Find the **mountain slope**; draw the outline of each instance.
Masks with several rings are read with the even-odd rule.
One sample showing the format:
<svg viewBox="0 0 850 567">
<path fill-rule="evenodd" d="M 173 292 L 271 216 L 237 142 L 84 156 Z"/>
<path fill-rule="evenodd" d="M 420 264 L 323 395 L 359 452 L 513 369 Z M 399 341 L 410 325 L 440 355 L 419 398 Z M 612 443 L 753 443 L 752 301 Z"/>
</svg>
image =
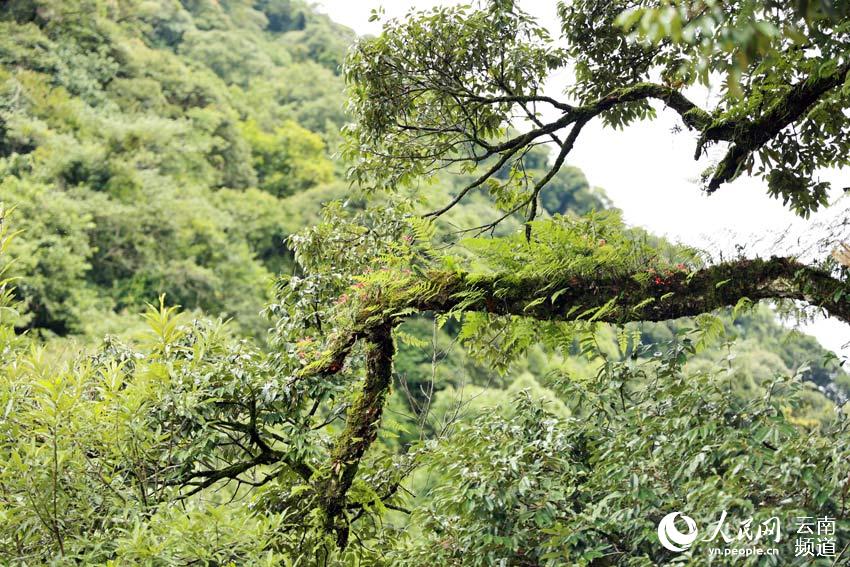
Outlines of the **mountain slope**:
<svg viewBox="0 0 850 567">
<path fill-rule="evenodd" d="M 287 264 L 284 237 L 303 224 L 304 202 L 285 198 L 315 189 L 323 197 L 341 193 L 329 155 L 343 121 L 342 84 L 336 72 L 352 34 L 297 2 L 53 1 L 17 1 L 6 3 L 0 12 L 0 190 L 3 200 L 17 206 L 21 235 L 12 251 L 31 317 L 21 324 L 62 334 L 87 332 L 96 314 L 137 307 L 166 291 L 171 301 L 214 314 L 234 314 L 245 330 L 258 333 L 262 327 L 257 318 L 272 274 Z"/>
</svg>

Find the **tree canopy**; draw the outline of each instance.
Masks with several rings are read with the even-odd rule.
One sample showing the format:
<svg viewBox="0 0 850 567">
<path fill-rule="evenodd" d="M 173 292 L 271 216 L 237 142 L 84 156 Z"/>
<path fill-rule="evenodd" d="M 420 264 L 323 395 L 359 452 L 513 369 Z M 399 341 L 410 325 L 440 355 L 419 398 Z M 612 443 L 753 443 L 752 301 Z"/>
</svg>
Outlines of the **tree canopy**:
<svg viewBox="0 0 850 567">
<path fill-rule="evenodd" d="M 803 217 L 827 203 L 828 184 L 817 180 L 818 168 L 847 166 L 848 120 L 847 63 L 848 35 L 845 7 L 756 1 L 691 3 L 687 2 L 559 2 L 560 34 L 554 38 L 544 26 L 521 11 L 515 1 L 491 1 L 481 8 L 444 8 L 388 22 L 380 37 L 359 43 L 347 67 L 352 109 L 359 118 L 352 132 L 351 153 L 363 156 L 352 169 L 356 180 L 369 186 L 396 187 L 445 167 L 472 169 L 486 163 L 481 176 L 461 190 L 451 202 L 431 213 L 438 216 L 469 192 L 487 183 L 495 172 L 507 165 L 524 182 L 513 210 L 526 210 L 530 220 L 536 216 L 538 195 L 550 178 L 547 174 L 532 180 L 523 174 L 522 158 L 531 147 L 545 142 L 557 147 L 550 174 L 561 168 L 587 122 L 597 119 L 617 129 L 654 116 L 653 99 L 680 115 L 683 125 L 697 134 L 695 157 L 699 158 L 710 144 L 723 144 L 728 148 L 722 160 L 702 174 L 709 193 L 744 173 L 765 177 L 771 195 L 779 197 Z M 715 84 L 717 72 L 726 74 L 711 108 L 702 108 L 685 96 L 687 86 Z M 552 72 L 572 68 L 575 79 L 562 100 L 545 94 L 545 83 Z"/>
</svg>

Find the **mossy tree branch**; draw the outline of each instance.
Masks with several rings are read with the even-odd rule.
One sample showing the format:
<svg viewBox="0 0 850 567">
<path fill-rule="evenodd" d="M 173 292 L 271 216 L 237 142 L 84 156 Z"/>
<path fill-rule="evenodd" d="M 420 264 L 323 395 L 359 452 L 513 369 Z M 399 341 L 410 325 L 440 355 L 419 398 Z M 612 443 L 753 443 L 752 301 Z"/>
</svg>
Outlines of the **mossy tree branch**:
<svg viewBox="0 0 850 567">
<path fill-rule="evenodd" d="M 341 370 L 343 361 L 358 338 L 372 336 L 375 329 L 399 324 L 405 316 L 396 313 L 420 312 L 446 313 L 455 309 L 528 317 L 549 321 L 575 321 L 592 318 L 596 321 L 617 324 L 639 321 L 661 321 L 692 316 L 735 305 L 744 298 L 754 301 L 773 299 L 799 300 L 823 309 L 831 316 L 850 323 L 850 283 L 822 270 L 785 257 L 774 257 L 769 259 L 744 259 L 717 264 L 689 273 L 680 271 L 661 274 L 642 272 L 599 277 L 566 275 L 561 278 L 519 278 L 510 274 L 474 275 L 461 272 L 432 271 L 426 274 L 428 292 L 423 292 L 422 276 L 412 276 L 398 281 L 391 290 L 384 290 L 376 300 L 364 303 L 360 308 L 355 328 L 338 340 L 315 362 L 302 370 L 302 375 L 332 374 Z"/>
<path fill-rule="evenodd" d="M 791 299 L 803 301 L 822 308 L 832 316 L 850 323 L 850 285 L 826 272 L 791 259 L 774 257 L 768 260 L 746 259 L 718 264 L 692 273 L 678 272 L 648 277 L 643 273 L 598 277 L 567 276 L 561 280 L 549 278 L 520 279 L 507 275 L 476 277 L 463 274 L 433 274 L 434 279 L 443 279 L 440 293 L 430 297 L 412 297 L 401 300 L 404 307 L 412 307 L 420 311 L 447 312 L 460 305 L 474 293 L 478 298 L 472 303 L 463 303 L 465 311 L 484 311 L 501 315 L 516 315 L 544 320 L 567 321 L 591 317 L 596 321 L 621 324 L 633 321 L 661 321 L 696 315 L 733 305 L 743 298 L 755 301 L 766 299 Z M 592 311 L 605 307 L 604 311 Z"/>
<path fill-rule="evenodd" d="M 354 480 L 362 457 L 376 438 L 385 400 L 391 384 L 394 349 L 392 334 L 393 323 L 382 322 L 366 333 L 366 376 L 361 390 L 348 412 L 345 430 L 337 438 L 327 467 L 317 489 L 327 531 L 334 533 L 339 547 L 345 547 L 348 540 L 348 521 L 345 515 L 347 503 L 346 495 Z"/>
<path fill-rule="evenodd" d="M 432 271 L 401 276 L 371 293 L 364 293 L 354 309 L 354 322 L 297 374 L 295 380 L 334 375 L 343 370 L 347 358 L 359 341 L 366 341 L 366 373 L 359 392 L 348 410 L 345 429 L 338 435 L 326 464 L 318 468 L 293 460 L 289 454 L 272 449 L 262 438 L 266 432 L 258 429 L 253 411 L 248 424 L 223 424 L 246 435 L 258 452 L 221 470 L 193 472 L 181 484 L 192 488 L 187 497 L 220 481 L 232 480 L 257 467 L 285 464 L 310 485 L 327 534 L 332 534 L 339 548 L 348 544 L 351 504 L 347 498 L 363 458 L 377 437 L 383 408 L 391 386 L 394 350 L 392 329 L 414 313 L 485 312 L 497 315 L 527 317 L 545 321 L 593 321 L 622 324 L 633 321 L 659 321 L 697 315 L 736 304 L 745 298 L 753 302 L 765 299 L 800 300 L 823 309 L 832 316 L 850 323 L 850 283 L 825 271 L 788 258 L 767 259 L 745 259 L 717 264 L 689 273 L 685 271 L 654 272 L 649 270 L 600 276 L 566 274 L 542 277 L 524 277 L 509 273 L 484 275 L 453 271 Z"/>
<path fill-rule="evenodd" d="M 810 77 L 792 85 L 786 94 L 767 111 L 756 119 L 750 120 L 733 119 L 721 120 L 703 130 L 698 146 L 696 157 L 698 158 L 705 143 L 709 141 L 727 140 L 733 143 L 717 167 L 708 184 L 708 192 L 715 192 L 722 184 L 734 179 L 741 171 L 748 157 L 776 136 L 786 127 L 797 122 L 817 102 L 826 94 L 845 82 L 850 72 L 850 62 L 828 75 L 817 77 Z"/>
<path fill-rule="evenodd" d="M 803 301 L 823 309 L 832 316 L 850 323 L 850 284 L 826 272 L 791 259 L 774 257 L 770 259 L 746 259 L 718 264 L 690 273 L 680 271 L 663 274 L 643 272 L 600 277 L 566 275 L 562 278 L 520 278 L 510 275 L 476 276 L 464 273 L 435 271 L 426 274 L 427 285 L 423 286 L 422 276 L 413 275 L 382 291 L 377 300 L 364 302 L 357 318 L 359 325 L 324 354 L 310 372 L 331 374 L 337 372 L 353 344 L 361 337 L 367 341 L 366 377 L 358 397 L 348 412 L 346 428 L 338 437 L 328 464 L 320 474 L 316 487 L 327 531 L 334 534 L 338 545 L 344 547 L 348 541 L 347 493 L 356 475 L 360 461 L 376 438 L 385 400 L 391 384 L 393 354 L 392 330 L 411 312 L 445 313 L 457 309 L 527 317 L 549 321 L 569 321 L 588 320 L 618 324 L 634 321 L 659 321 L 697 315 L 737 304 L 740 300 L 786 299 Z"/>
</svg>

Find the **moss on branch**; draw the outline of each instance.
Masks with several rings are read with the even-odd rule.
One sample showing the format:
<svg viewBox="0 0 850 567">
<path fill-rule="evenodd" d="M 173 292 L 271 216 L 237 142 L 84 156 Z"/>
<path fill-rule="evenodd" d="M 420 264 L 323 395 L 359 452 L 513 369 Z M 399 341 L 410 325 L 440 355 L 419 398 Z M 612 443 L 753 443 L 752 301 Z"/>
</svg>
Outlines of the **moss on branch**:
<svg viewBox="0 0 850 567">
<path fill-rule="evenodd" d="M 336 373 L 341 370 L 345 359 L 357 340 L 364 337 L 373 342 L 378 330 L 396 326 L 412 313 L 432 312 L 445 313 L 455 310 L 487 312 L 499 315 L 513 315 L 551 321 L 570 321 L 593 317 L 595 321 L 620 324 L 636 321 L 661 321 L 692 316 L 735 305 L 741 300 L 789 299 L 802 301 L 825 310 L 829 315 L 850 323 L 850 283 L 791 258 L 775 257 L 768 259 L 745 259 L 717 264 L 694 272 L 674 271 L 659 274 L 653 270 L 602 276 L 584 276 L 565 274 L 559 277 L 518 277 L 512 274 L 485 275 L 446 271 L 435 271 L 398 278 L 394 283 L 361 304 L 353 327 L 337 339 L 313 362 L 300 370 L 299 377 Z"/>
<path fill-rule="evenodd" d="M 348 412 L 346 426 L 336 441 L 327 466 L 322 475 L 318 489 L 326 532 L 335 533 L 338 547 L 345 547 L 348 539 L 348 522 L 344 512 L 347 504 L 346 495 L 356 475 L 360 461 L 376 438 L 384 404 L 392 379 L 392 364 L 394 353 L 391 324 L 384 323 L 373 328 L 366 335 L 366 376 L 361 390 Z"/>
<path fill-rule="evenodd" d="M 787 258 L 747 259 L 723 263 L 690 273 L 678 271 L 659 274 L 652 271 L 597 277 L 565 275 L 561 278 L 517 278 L 509 274 L 478 276 L 460 273 L 432 272 L 427 293 L 423 293 L 421 281 L 400 282 L 395 290 L 385 295 L 379 311 L 389 314 L 410 309 L 443 313 L 459 308 L 468 311 L 484 311 L 496 314 L 524 316 L 545 320 L 576 320 L 587 316 L 588 310 L 608 306 L 605 312 L 594 315 L 594 320 L 618 324 L 634 321 L 660 321 L 696 315 L 736 304 L 742 297 L 755 301 L 766 299 L 796 299 L 824 309 L 831 315 L 850 323 L 850 296 L 847 282 L 834 278 L 828 273 Z M 363 308 L 374 313 L 374 305 Z"/>
<path fill-rule="evenodd" d="M 743 169 L 745 162 L 750 155 L 776 136 L 786 127 L 796 122 L 806 114 L 808 110 L 828 92 L 843 84 L 850 73 L 850 62 L 841 67 L 831 74 L 818 77 L 810 77 L 791 86 L 787 93 L 758 118 L 751 120 L 732 118 L 717 120 L 704 130 L 698 143 L 697 158 L 707 141 L 716 140 L 726 140 L 733 143 L 716 168 L 707 188 L 709 192 L 714 192 L 724 183 L 735 179 Z"/>
<path fill-rule="evenodd" d="M 391 385 L 394 349 L 391 330 L 410 314 L 423 312 L 480 311 L 503 315 L 514 315 L 550 321 L 589 320 L 619 324 L 635 321 L 658 321 L 696 315 L 736 304 L 741 300 L 784 299 L 800 300 L 824 309 L 833 316 L 850 323 L 850 285 L 824 271 L 802 264 L 794 259 L 774 257 L 770 259 L 746 259 L 718 264 L 694 272 L 674 271 L 660 273 L 653 270 L 602 277 L 564 275 L 559 278 L 522 278 L 511 274 L 477 275 L 459 272 L 438 271 L 400 278 L 360 305 L 354 328 L 322 354 L 320 359 L 303 369 L 302 373 L 334 373 L 340 370 L 345 358 L 358 338 L 366 339 L 366 376 L 360 392 L 348 412 L 346 427 L 336 441 L 328 463 L 314 478 L 325 528 L 342 548 L 348 542 L 347 494 L 354 480 L 361 460 L 376 438 L 384 404 Z"/>
</svg>

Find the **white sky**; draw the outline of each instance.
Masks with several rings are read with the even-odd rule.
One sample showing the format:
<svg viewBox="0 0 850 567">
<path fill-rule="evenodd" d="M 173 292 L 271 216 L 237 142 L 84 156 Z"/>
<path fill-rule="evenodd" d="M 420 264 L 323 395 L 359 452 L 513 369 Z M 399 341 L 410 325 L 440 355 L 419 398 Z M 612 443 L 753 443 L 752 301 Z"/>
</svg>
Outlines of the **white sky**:
<svg viewBox="0 0 850 567">
<path fill-rule="evenodd" d="M 700 174 L 719 155 L 715 154 L 696 163 L 693 159 L 695 137 L 688 133 L 672 134 L 672 127 L 682 124 L 673 111 L 659 113 L 659 119 L 635 124 L 623 131 L 604 129 L 596 121 L 584 129 L 567 162 L 584 170 L 591 185 L 604 188 L 617 207 L 623 210 L 626 221 L 676 241 L 702 248 L 733 250 L 733 244 L 745 244 L 756 250 L 755 240 L 767 233 L 780 234 L 789 230 L 804 237 L 811 232 L 812 221 L 803 221 L 784 207 L 780 201 L 768 198 L 763 181 L 743 176 L 734 182 L 723 186 L 710 197 L 701 192 L 697 181 Z M 469 3 L 453 0 L 319 0 L 316 6 L 334 20 L 352 28 L 359 34 L 378 34 L 381 30 L 380 22 L 368 22 L 372 9 L 382 7 L 387 17 L 402 17 L 412 8 L 425 9 L 438 5 Z M 802 328 L 806 332 L 815 335 L 826 347 L 850 357 L 850 326 L 833 319 L 821 319 Z M 545 25 L 557 26 L 556 0 L 521 0 L 521 6 Z M 850 170 L 824 172 L 822 177 L 833 182 L 835 188 L 850 186 Z M 551 79 L 548 88 L 556 99 L 569 80 L 567 71 Z M 704 93 L 694 100 L 699 104 L 706 102 Z"/>
</svg>

